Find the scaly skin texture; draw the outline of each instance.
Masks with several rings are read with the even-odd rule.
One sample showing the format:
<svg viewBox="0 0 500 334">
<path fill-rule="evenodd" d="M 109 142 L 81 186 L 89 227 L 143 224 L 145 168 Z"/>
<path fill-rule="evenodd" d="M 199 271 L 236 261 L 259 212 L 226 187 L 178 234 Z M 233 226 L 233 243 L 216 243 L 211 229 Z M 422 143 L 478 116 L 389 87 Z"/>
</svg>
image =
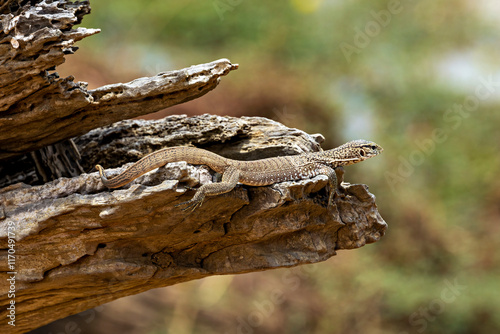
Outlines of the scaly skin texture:
<svg viewBox="0 0 500 334">
<path fill-rule="evenodd" d="M 228 159 L 206 150 L 190 147 L 173 147 L 165 148 L 150 154 L 141 159 L 122 173 L 112 178 L 108 179 L 101 165 L 96 165 L 104 185 L 109 188 L 118 188 L 128 183 L 147 172 L 171 162 L 184 161 L 188 163 L 197 165 L 201 164 L 209 166 L 213 170 L 223 175 L 220 183 L 204 184 L 196 192 L 192 199 L 178 205 L 185 205 L 185 209 L 192 208 L 193 210 L 201 204 L 206 196 L 212 196 L 229 192 L 239 183 L 252 186 L 263 186 L 281 182 L 309 178 L 319 175 L 328 175 L 330 189 L 329 206 L 333 205 L 333 198 L 337 190 L 337 178 L 334 169 L 363 161 L 379 154 L 383 151 L 382 147 L 373 142 L 362 140 L 354 140 L 333 149 L 325 151 L 288 156 L 270 158 L 252 161 L 243 161 Z"/>
</svg>

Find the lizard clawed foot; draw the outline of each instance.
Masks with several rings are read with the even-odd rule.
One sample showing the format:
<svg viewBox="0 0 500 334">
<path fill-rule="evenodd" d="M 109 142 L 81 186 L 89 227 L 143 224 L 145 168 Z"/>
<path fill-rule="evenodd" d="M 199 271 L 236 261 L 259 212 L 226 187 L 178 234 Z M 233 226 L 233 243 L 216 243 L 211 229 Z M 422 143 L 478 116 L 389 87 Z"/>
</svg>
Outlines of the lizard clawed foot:
<svg viewBox="0 0 500 334">
<path fill-rule="evenodd" d="M 197 208 L 201 206 L 203 202 L 203 198 L 202 200 L 195 201 L 197 200 L 191 200 L 180 203 L 175 205 L 175 207 L 177 207 L 186 206 L 183 208 L 181 208 L 181 210 L 186 211 L 190 210 L 190 212 L 192 212 Z"/>
<path fill-rule="evenodd" d="M 328 203 L 328 207 L 332 207 L 334 204 L 334 200 L 337 196 L 337 198 L 341 198 L 343 196 L 339 193 L 338 189 L 335 189 L 335 191 L 332 191 L 330 194 Z"/>
</svg>

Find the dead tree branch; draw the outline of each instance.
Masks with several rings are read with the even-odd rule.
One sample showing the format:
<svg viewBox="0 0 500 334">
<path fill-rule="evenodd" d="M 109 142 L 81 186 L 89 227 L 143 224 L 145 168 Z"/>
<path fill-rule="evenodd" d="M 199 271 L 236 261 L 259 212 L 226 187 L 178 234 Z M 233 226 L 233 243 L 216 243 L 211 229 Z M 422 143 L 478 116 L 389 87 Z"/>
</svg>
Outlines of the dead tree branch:
<svg viewBox="0 0 500 334">
<path fill-rule="evenodd" d="M 8 328 L 9 332 L 21 333 L 61 318 L 131 294 L 213 275 L 244 273 L 325 261 L 342 249 L 353 249 L 378 240 L 384 235 L 387 226 L 377 210 L 374 197 L 364 185 L 343 183 L 333 209 L 327 210 L 327 179 L 321 175 L 309 180 L 281 183 L 264 187 L 239 186 L 229 193 L 209 198 L 202 207 L 189 214 L 173 206 L 193 196 L 191 188 L 212 181 L 215 176 L 207 167 L 177 162 L 147 173 L 123 188 L 111 191 L 104 188 L 96 173 L 82 174 L 97 162 L 117 172 L 148 153 L 167 146 L 190 145 L 204 148 L 233 159 L 251 160 L 320 150 L 321 135 L 312 136 L 264 118 L 252 117 L 235 118 L 204 115 L 195 117 L 171 116 L 159 121 L 125 121 L 101 128 L 114 122 L 152 112 L 199 97 L 216 87 L 221 77 L 237 67 L 224 59 L 201 65 L 86 91 L 86 83 L 74 83 L 72 77 L 63 79 L 48 71 L 64 61 L 64 55 L 75 52 L 74 42 L 99 31 L 95 29 L 71 29 L 90 9 L 87 1 L 73 3 L 64 0 L 51 2 L 8 1 L 0 4 L 0 151 L 0 160 L 10 158 L 0 166 L 0 253 L 0 329 Z M 8 326 L 5 321 L 12 313 L 6 308 L 15 302 L 15 327 Z M 77 136 L 73 144 L 59 141 Z"/>
</svg>

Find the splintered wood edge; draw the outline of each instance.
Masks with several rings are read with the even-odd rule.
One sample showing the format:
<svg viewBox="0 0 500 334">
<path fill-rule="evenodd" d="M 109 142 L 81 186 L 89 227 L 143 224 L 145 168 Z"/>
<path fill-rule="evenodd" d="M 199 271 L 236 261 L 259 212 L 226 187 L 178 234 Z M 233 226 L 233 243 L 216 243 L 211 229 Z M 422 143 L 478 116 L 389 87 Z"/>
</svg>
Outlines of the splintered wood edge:
<svg viewBox="0 0 500 334">
<path fill-rule="evenodd" d="M 228 59 L 221 59 L 210 63 L 192 66 L 184 69 L 160 73 L 152 77 L 139 78 L 130 82 L 107 85 L 91 91 L 86 91 L 83 83 L 76 84 L 66 79 L 58 80 L 62 87 L 57 84 L 40 89 L 50 90 L 41 95 L 44 100 L 43 105 L 40 101 L 22 102 L 35 106 L 33 111 L 22 110 L 8 118 L 0 119 L 0 127 L 6 129 L 0 136 L 0 160 L 24 153 L 70 138 L 83 134 L 93 129 L 114 123 L 118 121 L 151 113 L 171 106 L 189 101 L 204 95 L 216 87 L 220 81 L 220 77 L 238 68 L 238 64 L 232 64 Z M 9 128 L 16 132 L 14 137 Z M 45 108 L 50 108 L 51 112 L 47 113 Z M 47 127 L 51 128 L 50 132 L 45 131 Z M 35 99 L 40 99 L 40 95 L 36 95 Z M 12 141 L 15 136 L 16 140 Z"/>
</svg>

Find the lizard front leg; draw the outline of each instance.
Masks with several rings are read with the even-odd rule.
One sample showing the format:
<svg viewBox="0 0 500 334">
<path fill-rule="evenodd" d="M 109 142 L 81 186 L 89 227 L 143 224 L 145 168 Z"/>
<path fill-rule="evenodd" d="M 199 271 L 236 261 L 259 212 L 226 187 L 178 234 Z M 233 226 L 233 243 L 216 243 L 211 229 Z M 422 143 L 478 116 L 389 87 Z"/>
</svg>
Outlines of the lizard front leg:
<svg viewBox="0 0 500 334">
<path fill-rule="evenodd" d="M 239 180 L 239 172 L 236 167 L 230 165 L 224 172 L 222 176 L 222 181 L 218 183 L 212 183 L 203 185 L 198 189 L 193 197 L 189 201 L 183 202 L 175 206 L 185 206 L 183 210 L 191 209 L 193 211 L 202 204 L 206 196 L 212 196 L 221 194 L 226 193 L 230 191 L 235 187 Z"/>
<path fill-rule="evenodd" d="M 335 168 L 335 169 L 325 165 L 322 165 L 322 166 L 318 168 L 318 175 L 325 175 L 328 177 L 329 185 L 329 192 L 330 190 L 328 205 L 329 209 L 333 204 L 333 200 L 335 195 L 339 196 L 337 187 L 338 185 L 337 175 L 336 170 L 340 168 L 339 172 L 339 176 L 343 176 L 343 168 L 341 167 Z"/>
</svg>

